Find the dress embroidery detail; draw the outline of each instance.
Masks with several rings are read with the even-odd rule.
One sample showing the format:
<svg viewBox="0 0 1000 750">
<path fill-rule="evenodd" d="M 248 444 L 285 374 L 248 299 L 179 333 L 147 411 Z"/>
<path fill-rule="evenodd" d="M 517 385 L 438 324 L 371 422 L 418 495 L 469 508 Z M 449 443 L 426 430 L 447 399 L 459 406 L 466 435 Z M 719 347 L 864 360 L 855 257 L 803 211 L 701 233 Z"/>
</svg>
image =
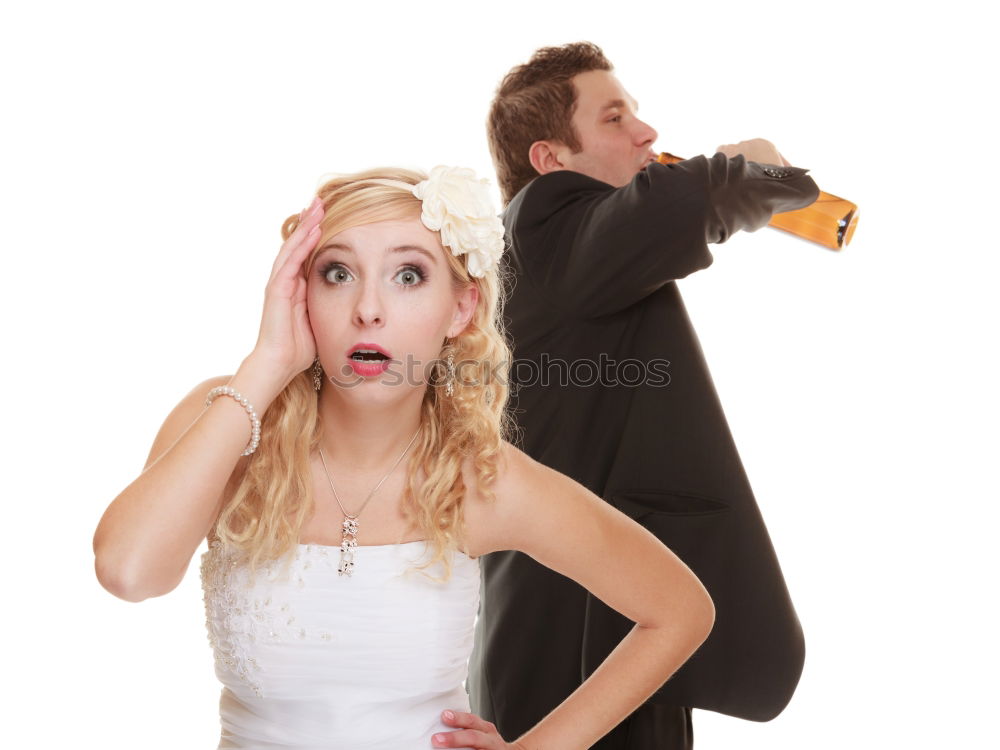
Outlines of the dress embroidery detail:
<svg viewBox="0 0 1000 750">
<path fill-rule="evenodd" d="M 200 569 L 208 638 L 220 676 L 227 672 L 249 687 L 258 698 L 263 698 L 270 681 L 255 657 L 264 649 L 275 646 L 283 648 L 302 642 L 343 649 L 347 642 L 328 616 L 315 617 L 316 593 L 312 590 L 328 590 L 331 580 L 343 581 L 337 586 L 352 586 L 352 578 L 338 576 L 341 566 L 339 548 L 320 545 L 298 545 L 288 557 L 261 563 L 252 578 L 243 552 L 214 539 L 202 556 Z M 418 543 L 407 543 L 394 548 L 394 564 L 397 559 L 401 569 L 389 573 L 383 580 L 388 582 L 406 579 L 415 573 L 402 569 L 421 560 L 419 556 L 413 557 L 407 548 Z M 468 561 L 472 565 L 478 582 L 478 561 Z M 478 603 L 478 584 L 472 588 Z M 428 586 L 427 581 L 416 585 Z"/>
<path fill-rule="evenodd" d="M 262 591 L 260 587 L 251 587 L 249 571 L 242 563 L 242 553 L 226 547 L 216 539 L 202 556 L 201 575 L 206 613 L 206 626 L 217 666 L 227 669 L 244 681 L 258 697 L 264 696 L 259 676 L 260 667 L 251 653 L 255 642 L 278 642 L 285 637 L 287 628 L 295 623 L 289 602 L 276 603 L 267 591 L 279 573 L 280 565 L 272 561 L 257 568 L 257 581 L 265 584 Z"/>
</svg>

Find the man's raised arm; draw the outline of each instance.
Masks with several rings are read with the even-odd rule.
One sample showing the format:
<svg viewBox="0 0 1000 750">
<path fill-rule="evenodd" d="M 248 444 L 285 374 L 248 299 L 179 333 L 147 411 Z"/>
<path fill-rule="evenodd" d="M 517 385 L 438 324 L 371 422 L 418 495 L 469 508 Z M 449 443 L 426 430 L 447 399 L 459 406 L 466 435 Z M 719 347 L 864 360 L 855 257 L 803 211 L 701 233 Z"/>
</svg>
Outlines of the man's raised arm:
<svg viewBox="0 0 1000 750">
<path fill-rule="evenodd" d="M 554 304 L 571 314 L 592 317 L 617 312 L 656 291 L 660 286 L 706 267 L 714 261 L 706 245 L 725 241 L 737 230 L 753 231 L 767 224 L 773 214 L 807 206 L 818 197 L 818 188 L 805 169 L 756 163 L 718 153 L 709 158 L 700 156 L 673 164 L 651 163 L 621 189 L 577 172 L 558 171 L 535 178 L 508 206 L 505 218 L 513 250 L 527 276 Z"/>
</svg>

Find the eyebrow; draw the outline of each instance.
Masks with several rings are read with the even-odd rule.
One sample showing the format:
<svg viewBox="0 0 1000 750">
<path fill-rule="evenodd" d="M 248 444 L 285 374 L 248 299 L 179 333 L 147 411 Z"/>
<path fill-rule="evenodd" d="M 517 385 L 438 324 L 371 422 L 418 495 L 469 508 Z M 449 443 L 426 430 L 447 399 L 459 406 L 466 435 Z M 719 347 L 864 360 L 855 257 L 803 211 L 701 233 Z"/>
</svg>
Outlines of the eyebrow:
<svg viewBox="0 0 1000 750">
<path fill-rule="evenodd" d="M 424 248 L 417 245 L 408 244 L 387 248 L 387 252 L 400 253 L 410 251 L 415 251 L 420 253 L 427 257 L 432 263 L 436 263 L 437 259 L 433 254 Z M 347 244 L 339 243 L 333 243 L 324 246 L 317 252 L 315 257 L 317 258 L 322 254 L 328 251 L 335 250 L 340 250 L 353 253 L 355 248 Z"/>
<path fill-rule="evenodd" d="M 609 102 L 602 107 L 601 111 L 617 108 L 624 108 L 626 105 L 626 101 L 622 99 L 616 99 Z M 632 107 L 637 112 L 639 108 L 638 102 L 634 99 L 632 99 Z"/>
</svg>

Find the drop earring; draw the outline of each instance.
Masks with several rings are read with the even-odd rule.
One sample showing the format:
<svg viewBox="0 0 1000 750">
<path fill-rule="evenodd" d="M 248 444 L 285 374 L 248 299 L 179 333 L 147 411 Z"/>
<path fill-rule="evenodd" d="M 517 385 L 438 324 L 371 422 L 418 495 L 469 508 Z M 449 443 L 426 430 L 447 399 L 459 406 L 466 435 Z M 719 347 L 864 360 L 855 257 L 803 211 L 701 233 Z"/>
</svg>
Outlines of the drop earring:
<svg viewBox="0 0 1000 750">
<path fill-rule="evenodd" d="M 318 354 L 317 355 L 312 366 L 312 370 L 313 386 L 315 391 L 320 391 L 322 384 L 322 368 Z"/>
<path fill-rule="evenodd" d="M 445 395 L 450 398 L 454 393 L 455 372 L 454 363 L 454 355 L 450 351 L 446 359 L 447 376 L 445 388 Z"/>
</svg>

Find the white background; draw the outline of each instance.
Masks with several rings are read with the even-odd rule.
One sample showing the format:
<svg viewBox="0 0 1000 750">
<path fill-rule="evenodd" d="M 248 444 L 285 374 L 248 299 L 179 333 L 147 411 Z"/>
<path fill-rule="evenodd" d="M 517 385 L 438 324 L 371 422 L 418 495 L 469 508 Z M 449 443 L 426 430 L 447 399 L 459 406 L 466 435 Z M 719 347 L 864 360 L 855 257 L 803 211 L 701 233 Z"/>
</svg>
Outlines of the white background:
<svg viewBox="0 0 1000 750">
<path fill-rule="evenodd" d="M 793 164 L 808 167 L 822 188 L 860 204 L 855 242 L 838 254 L 767 228 L 714 247 L 715 264 L 680 283 L 806 633 L 808 658 L 796 696 L 778 719 L 761 724 L 695 711 L 697 748 L 995 748 L 996 651 L 996 306 L 991 300 L 997 263 L 995 154 L 995 36 L 968 3 L 837 3 L 606 3 L 555 8 L 537 2 L 469 3 L 25 3 L 0 15 L 2 194 L 4 409 L 3 679 L 5 747 L 209 748 L 218 742 L 217 696 L 195 560 L 183 584 L 168 596 L 133 605 L 101 590 L 92 572 L 91 536 L 104 507 L 139 473 L 162 418 L 193 385 L 210 376 L 232 373 L 255 343 L 263 292 L 284 218 L 302 208 L 323 174 L 389 163 L 428 169 L 438 163 L 467 165 L 493 178 L 482 123 L 501 75 L 540 46 L 587 39 L 600 43 L 660 137 L 657 148 L 688 156 L 758 135 L 772 140 Z"/>
</svg>

